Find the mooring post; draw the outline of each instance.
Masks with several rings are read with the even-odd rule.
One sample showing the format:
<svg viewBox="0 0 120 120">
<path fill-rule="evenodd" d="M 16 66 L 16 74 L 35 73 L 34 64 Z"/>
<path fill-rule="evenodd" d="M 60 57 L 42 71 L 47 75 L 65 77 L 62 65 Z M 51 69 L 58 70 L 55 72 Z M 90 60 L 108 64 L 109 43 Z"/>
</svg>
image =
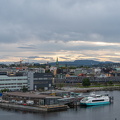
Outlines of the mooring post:
<svg viewBox="0 0 120 120">
<path fill-rule="evenodd" d="M 76 112 L 77 110 L 77 100 L 76 102 Z"/>
</svg>

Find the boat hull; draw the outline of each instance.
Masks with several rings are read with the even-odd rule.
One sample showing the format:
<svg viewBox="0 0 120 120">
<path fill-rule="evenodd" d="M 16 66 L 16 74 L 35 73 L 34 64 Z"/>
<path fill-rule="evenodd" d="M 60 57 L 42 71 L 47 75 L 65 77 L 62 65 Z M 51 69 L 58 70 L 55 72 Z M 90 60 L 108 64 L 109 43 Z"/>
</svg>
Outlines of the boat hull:
<svg viewBox="0 0 120 120">
<path fill-rule="evenodd" d="M 80 105 L 92 106 L 97 105 L 101 105 L 110 104 L 110 102 L 108 101 L 106 102 L 102 102 L 90 103 L 80 103 Z"/>
</svg>

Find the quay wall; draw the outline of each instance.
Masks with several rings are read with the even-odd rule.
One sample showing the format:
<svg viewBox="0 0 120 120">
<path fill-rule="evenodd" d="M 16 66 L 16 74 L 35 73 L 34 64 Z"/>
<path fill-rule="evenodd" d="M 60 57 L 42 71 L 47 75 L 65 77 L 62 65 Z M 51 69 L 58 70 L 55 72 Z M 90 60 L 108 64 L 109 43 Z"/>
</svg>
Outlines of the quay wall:
<svg viewBox="0 0 120 120">
<path fill-rule="evenodd" d="M 0 107 L 3 108 L 12 109 L 24 111 L 35 112 L 40 112 L 44 111 L 43 112 L 51 111 L 55 111 L 58 110 L 56 111 L 65 110 L 69 107 L 67 105 L 63 105 L 49 106 L 39 106 L 33 107 L 35 106 L 29 106 L 19 105 L 7 103 L 0 103 Z"/>
</svg>

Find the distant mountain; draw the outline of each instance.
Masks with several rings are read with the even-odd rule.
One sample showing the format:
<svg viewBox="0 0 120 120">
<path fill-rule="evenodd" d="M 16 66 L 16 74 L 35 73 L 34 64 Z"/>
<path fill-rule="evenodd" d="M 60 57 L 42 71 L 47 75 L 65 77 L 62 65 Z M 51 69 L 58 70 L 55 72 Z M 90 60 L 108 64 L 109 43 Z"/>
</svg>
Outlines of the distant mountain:
<svg viewBox="0 0 120 120">
<path fill-rule="evenodd" d="M 58 62 L 60 66 L 61 65 L 74 66 L 85 66 L 83 65 L 89 66 L 94 65 L 105 64 L 114 63 L 112 62 L 108 62 L 110 61 L 103 62 L 91 60 L 74 60 L 76 61 L 71 62 L 73 61 L 69 62 L 66 61 L 62 62 L 60 61 Z M 51 65 L 56 65 L 56 62 L 52 62 L 54 63 L 48 63 Z"/>
</svg>

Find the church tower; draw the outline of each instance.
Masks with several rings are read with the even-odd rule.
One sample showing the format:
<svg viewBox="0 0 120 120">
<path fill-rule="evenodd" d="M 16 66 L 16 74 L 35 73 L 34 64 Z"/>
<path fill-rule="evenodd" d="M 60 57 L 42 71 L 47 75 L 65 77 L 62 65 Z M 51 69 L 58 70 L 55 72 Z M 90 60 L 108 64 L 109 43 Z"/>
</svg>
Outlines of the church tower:
<svg viewBox="0 0 120 120">
<path fill-rule="evenodd" d="M 58 68 L 59 67 L 58 56 L 56 62 L 56 67 Z"/>
</svg>

